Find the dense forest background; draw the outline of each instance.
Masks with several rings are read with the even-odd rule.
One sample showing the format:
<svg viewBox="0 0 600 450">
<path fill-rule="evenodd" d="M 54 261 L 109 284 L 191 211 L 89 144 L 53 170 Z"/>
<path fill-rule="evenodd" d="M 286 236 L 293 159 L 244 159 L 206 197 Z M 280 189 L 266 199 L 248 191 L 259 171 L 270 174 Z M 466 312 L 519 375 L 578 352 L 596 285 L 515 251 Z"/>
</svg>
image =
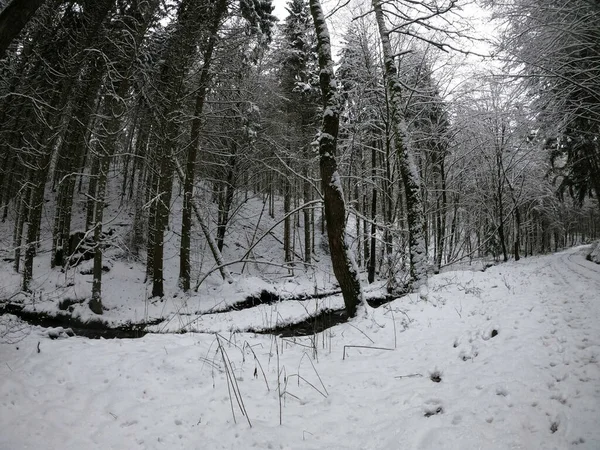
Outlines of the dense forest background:
<svg viewBox="0 0 600 450">
<path fill-rule="evenodd" d="M 342 5 L 325 4 L 326 16 L 317 0 L 292 0 L 286 5 L 285 20 L 277 23 L 270 0 L 82 0 L 0 1 L 0 212 L 4 267 L 20 277 L 19 295 L 34 297 L 48 271 L 68 271 L 85 260 L 92 260 L 90 291 L 82 293 L 95 313 L 102 314 L 103 283 L 108 251 L 143 267 L 149 295 L 156 298 L 197 289 L 206 276 L 217 273 L 226 282 L 233 281 L 231 270 L 243 274 L 247 265 L 291 274 L 320 267 L 328 254 L 350 315 L 361 303 L 360 284 L 383 280 L 392 295 L 417 288 L 428 275 L 456 262 L 488 257 L 505 262 L 593 240 L 600 234 L 600 5 L 596 0 L 489 0 L 475 3 L 450 0 L 347 2 Z M 257 258 L 252 249 L 266 236 L 273 251 L 268 259 Z M 178 269 L 177 285 L 165 285 L 165 263 Z M 250 221 L 239 216 L 250 204 L 256 213 Z M 178 256 L 165 262 L 165 248 L 171 246 Z"/>
</svg>

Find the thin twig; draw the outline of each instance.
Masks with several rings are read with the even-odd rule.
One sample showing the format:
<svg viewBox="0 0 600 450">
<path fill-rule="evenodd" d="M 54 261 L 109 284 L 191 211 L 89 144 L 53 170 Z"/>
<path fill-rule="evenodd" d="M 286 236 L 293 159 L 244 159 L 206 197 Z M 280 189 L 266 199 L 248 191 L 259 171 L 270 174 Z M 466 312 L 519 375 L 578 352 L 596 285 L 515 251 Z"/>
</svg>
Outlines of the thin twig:
<svg viewBox="0 0 600 450">
<path fill-rule="evenodd" d="M 354 325 L 352 323 L 348 322 L 348 325 L 352 326 L 354 328 L 361 333 L 372 343 L 374 343 L 374 341 L 364 332 Z"/>
<path fill-rule="evenodd" d="M 413 373 L 415 374 L 402 375 L 393 377 L 398 379 L 405 378 L 422 377 L 423 375 L 419 373 Z"/>
<path fill-rule="evenodd" d="M 380 350 L 393 351 L 394 349 L 389 348 L 377 347 L 373 346 L 353 345 L 345 345 L 343 349 L 343 360 L 345 360 L 346 353 L 346 349 L 349 348 L 356 348 L 373 349 Z"/>
<path fill-rule="evenodd" d="M 301 360 L 302 362 L 302 358 L 306 355 L 313 368 L 313 369 L 319 380 L 325 392 L 329 395 L 327 390 L 321 378 L 314 365 L 314 364 L 309 356 L 305 351 Z"/>
<path fill-rule="evenodd" d="M 268 391 L 270 392 L 270 388 L 264 371 L 260 362 L 255 353 L 250 345 L 246 342 L 246 346 L 249 348 L 253 355 L 256 363 L 257 363 L 260 368 Z"/>
</svg>

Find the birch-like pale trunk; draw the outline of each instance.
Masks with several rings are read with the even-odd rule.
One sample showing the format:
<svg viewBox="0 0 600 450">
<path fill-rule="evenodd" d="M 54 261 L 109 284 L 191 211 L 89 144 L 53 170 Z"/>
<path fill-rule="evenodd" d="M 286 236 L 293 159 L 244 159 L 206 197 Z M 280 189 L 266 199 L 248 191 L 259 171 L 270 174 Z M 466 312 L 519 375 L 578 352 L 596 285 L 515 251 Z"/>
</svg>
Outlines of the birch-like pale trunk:
<svg viewBox="0 0 600 450">
<path fill-rule="evenodd" d="M 421 195 L 419 172 L 411 150 L 407 126 L 402 107 L 402 86 L 398 78 L 398 74 L 382 7 L 381 0 L 372 0 L 372 4 L 375 14 L 381 41 L 384 60 L 384 74 L 391 110 L 391 120 L 395 137 L 394 141 L 399 163 L 402 180 L 405 189 L 407 220 L 409 239 L 410 273 L 412 287 L 417 288 L 426 282 L 427 276 L 427 265 L 424 230 L 424 216 Z"/>
<path fill-rule="evenodd" d="M 337 166 L 336 155 L 337 140 L 339 128 L 339 122 L 340 102 L 338 94 L 331 53 L 330 39 L 327 26 L 319 0 L 310 0 L 309 4 L 315 27 L 317 39 L 317 47 L 320 72 L 320 83 L 323 105 L 323 116 L 320 136 L 318 140 L 321 182 L 324 199 L 326 224 L 331 258 L 334 273 L 342 291 L 346 310 L 349 317 L 355 316 L 359 307 L 365 307 L 357 267 L 346 239 L 346 210 L 340 177 Z"/>
</svg>

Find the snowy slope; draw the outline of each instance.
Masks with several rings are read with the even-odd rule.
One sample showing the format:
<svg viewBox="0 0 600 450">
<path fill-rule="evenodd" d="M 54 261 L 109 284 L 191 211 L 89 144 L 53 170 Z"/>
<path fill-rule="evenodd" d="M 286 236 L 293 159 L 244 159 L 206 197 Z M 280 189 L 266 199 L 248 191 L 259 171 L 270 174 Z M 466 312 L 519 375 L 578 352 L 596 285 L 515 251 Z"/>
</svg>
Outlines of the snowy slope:
<svg viewBox="0 0 600 450">
<path fill-rule="evenodd" d="M 19 343 L 0 343 L 0 449 L 15 450 L 27 448 L 62 449 L 431 449 L 600 449 L 600 266 L 585 260 L 586 247 L 551 255 L 530 258 L 493 267 L 484 272 L 449 272 L 431 278 L 427 292 L 402 298 L 363 317 L 308 338 L 284 339 L 241 333 L 225 333 L 227 320 L 235 321 L 235 313 L 214 328 L 222 330 L 222 354 L 214 334 L 150 335 L 138 340 L 89 340 L 77 337 L 50 340 L 48 330 L 35 328 Z M 232 415 L 224 358 L 230 366 L 252 425 L 251 429 L 234 399 L 235 424 Z M 387 348 L 391 350 L 345 346 L 353 345 Z M 277 305 L 284 316 L 286 302 Z M 278 379 L 282 402 L 280 419 Z M 260 308 L 253 308 L 255 316 L 260 317 Z"/>
<path fill-rule="evenodd" d="M 32 284 L 33 296 L 26 296 L 21 291 L 21 275 L 13 271 L 12 226 L 11 220 L 0 224 L 0 300 L 10 299 L 23 304 L 27 310 L 53 314 L 67 314 L 59 309 L 59 303 L 66 300 L 75 302 L 67 313 L 83 321 L 100 320 L 113 327 L 127 323 L 149 322 L 162 318 L 172 319 L 177 315 L 221 309 L 265 290 L 284 296 L 300 295 L 333 290 L 336 283 L 329 257 L 316 245 L 312 266 L 305 268 L 301 261 L 299 240 L 295 239 L 295 269 L 291 271 L 282 266 L 283 258 L 282 244 L 283 224 L 279 224 L 283 216 L 283 203 L 281 199 L 275 200 L 275 217 L 270 217 L 261 194 L 249 195 L 247 200 L 242 192 L 238 193 L 226 235 L 223 253 L 224 260 L 229 263 L 245 258 L 255 262 L 233 264 L 228 266 L 236 282 L 232 287 L 223 283 L 199 226 L 194 225 L 192 239 L 192 285 L 204 279 L 199 289 L 184 296 L 178 286 L 182 196 L 174 195 L 169 228 L 165 234 L 165 256 L 164 269 L 166 296 L 162 299 L 151 299 L 151 283 L 146 281 L 144 252 L 133 258 L 127 247 L 133 214 L 133 205 L 127 202 L 121 205 L 119 190 L 121 179 L 112 177 L 109 181 L 109 191 L 105 216 L 105 229 L 115 229 L 115 234 L 110 238 L 111 247 L 104 252 L 104 261 L 111 269 L 103 274 L 102 291 L 104 314 L 100 317 L 90 311 L 88 304 L 91 294 L 93 261 L 87 261 L 76 267 L 50 269 L 52 239 L 51 234 L 55 203 L 52 195 L 47 193 L 42 225 L 40 248 L 35 259 Z M 210 199 L 210 193 L 198 189 L 197 197 L 213 235 L 215 235 L 217 207 Z M 83 231 L 85 220 L 82 197 L 74 206 L 72 231 Z M 301 236 L 304 231 L 301 225 L 295 232 Z M 321 238 L 318 232 L 316 238 L 318 244 Z M 248 248 L 257 243 L 247 255 Z M 172 321 L 166 330 L 172 330 Z"/>
</svg>

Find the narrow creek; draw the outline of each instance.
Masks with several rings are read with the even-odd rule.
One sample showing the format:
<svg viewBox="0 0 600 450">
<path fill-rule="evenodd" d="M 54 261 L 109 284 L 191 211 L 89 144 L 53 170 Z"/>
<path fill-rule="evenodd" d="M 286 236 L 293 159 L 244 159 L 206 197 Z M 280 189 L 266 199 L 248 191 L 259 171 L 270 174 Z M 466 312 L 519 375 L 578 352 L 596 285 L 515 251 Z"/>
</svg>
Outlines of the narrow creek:
<svg viewBox="0 0 600 450">
<path fill-rule="evenodd" d="M 75 335 L 93 339 L 123 339 L 140 338 L 148 334 L 147 326 L 160 324 L 164 319 L 156 319 L 152 321 L 121 325 L 117 327 L 112 327 L 101 320 L 83 321 L 66 313 L 60 313 L 54 316 L 44 312 L 25 310 L 21 305 L 7 303 L 0 306 L 0 315 L 7 313 L 15 315 L 31 325 L 47 328 L 54 328 L 59 327 L 71 329 Z M 348 321 L 347 313 L 342 309 L 326 309 L 317 314 L 296 322 L 261 330 L 248 329 L 243 331 L 264 334 L 271 334 L 286 337 L 295 337 L 311 335 Z M 291 298 L 282 298 L 275 293 L 264 290 L 257 295 L 249 296 L 244 300 L 217 311 L 213 311 L 205 314 L 213 314 L 237 311 L 284 301 L 302 301 L 318 298 L 320 299 L 339 294 L 338 291 L 322 293 L 315 295 L 303 295 Z M 391 301 L 395 297 L 385 296 L 378 298 L 370 298 L 366 301 L 371 307 L 376 308 Z"/>
<path fill-rule="evenodd" d="M 23 310 L 22 306 L 8 303 L 4 305 L 0 306 L 0 315 L 7 313 L 15 315 L 32 326 L 40 326 L 44 328 L 52 328 L 61 327 L 67 329 L 71 329 L 76 336 L 86 337 L 92 339 L 111 339 L 140 338 L 147 334 L 145 328 L 149 325 L 159 324 L 163 319 L 142 323 L 122 325 L 118 327 L 112 327 L 101 321 L 83 321 L 68 314 L 63 314 L 51 315 L 43 312 Z"/>
</svg>

